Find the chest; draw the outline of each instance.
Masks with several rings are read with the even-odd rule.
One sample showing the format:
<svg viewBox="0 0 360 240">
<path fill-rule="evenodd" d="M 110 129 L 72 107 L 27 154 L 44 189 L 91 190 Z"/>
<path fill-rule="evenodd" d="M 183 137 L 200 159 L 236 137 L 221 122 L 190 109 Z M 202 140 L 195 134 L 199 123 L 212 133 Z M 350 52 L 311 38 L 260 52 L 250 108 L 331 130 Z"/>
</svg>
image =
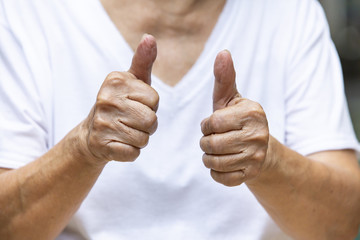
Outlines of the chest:
<svg viewBox="0 0 360 240">
<path fill-rule="evenodd" d="M 157 43 L 158 45 L 158 55 L 153 67 L 153 74 L 163 81 L 166 84 L 170 86 L 174 86 L 180 82 L 181 80 L 192 67 L 198 59 L 204 49 L 205 41 L 200 38 L 200 36 L 193 36 L 186 39 L 176 39 L 175 41 L 171 39 L 158 39 Z"/>
<path fill-rule="evenodd" d="M 153 35 L 157 41 L 157 58 L 153 66 L 153 74 L 163 81 L 166 85 L 175 86 L 185 76 L 194 65 L 204 50 L 205 45 L 212 33 L 217 23 L 219 17 L 225 4 L 225 0 L 215 1 L 199 1 L 195 3 L 190 7 L 182 2 L 175 2 L 170 5 L 162 4 L 158 7 L 158 2 L 154 1 L 144 2 L 140 5 L 135 1 L 131 4 L 123 4 L 122 0 L 117 2 L 105 0 L 101 0 L 102 5 L 112 23 L 118 32 L 134 52 L 143 34 L 146 33 Z"/>
<path fill-rule="evenodd" d="M 225 9 L 207 40 L 183 39 L 174 39 L 158 38 L 158 57 L 155 63 L 153 74 L 153 86 L 160 95 L 160 113 L 163 117 L 163 123 L 172 121 L 178 117 L 182 123 L 190 122 L 198 127 L 203 117 L 207 117 L 211 112 L 211 102 L 213 82 L 213 65 L 217 52 L 227 48 L 232 54 L 237 75 L 237 84 L 239 92 L 245 97 L 258 102 L 263 106 L 268 117 L 271 133 L 280 141 L 284 140 L 285 118 L 284 91 L 285 65 L 282 53 L 286 47 L 277 45 L 277 38 L 283 35 L 267 36 L 265 32 L 258 29 L 248 27 L 242 18 L 236 17 L 237 12 L 228 5 Z M 52 87 L 54 93 L 51 99 L 46 100 L 54 110 L 48 118 L 52 119 L 55 143 L 87 116 L 95 101 L 97 93 L 107 74 L 112 71 L 125 71 L 129 68 L 133 54 L 133 47 L 119 32 L 111 21 L 102 14 L 93 19 L 86 15 L 78 15 L 75 10 L 71 18 L 64 17 L 58 18 L 59 23 L 51 25 L 47 32 L 49 48 L 49 58 L 51 63 Z M 259 19 L 254 11 L 252 15 L 255 23 Z M 78 18 L 76 25 L 67 19 Z M 193 117 L 197 112 L 202 112 L 194 119 Z M 270 36 L 275 39 L 269 43 Z M 186 112 L 191 108 L 194 112 Z"/>
</svg>

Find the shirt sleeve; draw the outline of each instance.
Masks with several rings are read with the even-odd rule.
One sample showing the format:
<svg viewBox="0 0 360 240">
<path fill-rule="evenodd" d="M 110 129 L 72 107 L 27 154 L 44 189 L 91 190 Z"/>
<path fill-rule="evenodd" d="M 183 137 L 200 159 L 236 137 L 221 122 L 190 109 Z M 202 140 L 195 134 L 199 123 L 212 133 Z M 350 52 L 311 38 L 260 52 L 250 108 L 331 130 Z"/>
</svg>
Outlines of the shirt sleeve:
<svg viewBox="0 0 360 240">
<path fill-rule="evenodd" d="M 36 86 L 35 79 L 30 68 L 21 43 L 9 26 L 3 6 L 3 2 L 0 1 L 0 167 L 7 168 L 17 168 L 22 166 L 37 158 L 47 151 L 48 147 L 47 130 L 44 111 L 39 95 L 39 90 Z"/>
<path fill-rule="evenodd" d="M 325 15 L 320 5 L 317 1 L 300 1 L 304 3 L 298 8 L 298 15 L 294 26 L 294 37 L 291 48 L 289 52 L 289 63 L 286 81 L 286 90 L 285 94 L 286 98 L 286 128 L 285 139 L 286 145 L 302 154 L 307 155 L 316 152 L 328 150 L 351 149 L 359 151 L 359 144 L 355 136 L 349 114 L 346 100 L 344 92 L 343 79 L 339 58 L 333 43 L 331 39 Z"/>
</svg>

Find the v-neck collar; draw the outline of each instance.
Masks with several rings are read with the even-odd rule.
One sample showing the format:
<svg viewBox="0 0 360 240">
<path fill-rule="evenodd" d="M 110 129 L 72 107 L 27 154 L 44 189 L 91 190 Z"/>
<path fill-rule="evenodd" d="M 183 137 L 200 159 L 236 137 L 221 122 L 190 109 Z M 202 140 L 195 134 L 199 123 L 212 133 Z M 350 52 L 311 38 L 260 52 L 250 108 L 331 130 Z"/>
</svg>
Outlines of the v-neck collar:
<svg viewBox="0 0 360 240">
<path fill-rule="evenodd" d="M 226 34 L 231 24 L 229 15 L 234 13 L 234 9 L 230 3 L 231 1 L 227 0 L 210 35 L 205 44 L 203 50 L 193 65 L 177 84 L 174 86 L 170 86 L 164 82 L 152 73 L 152 85 L 153 87 L 173 96 L 180 94 L 181 98 L 179 101 L 183 102 L 189 100 L 199 89 L 203 88 L 204 84 L 210 84 L 209 79 L 213 79 L 213 64 L 216 55 L 221 48 L 223 36 Z M 107 13 L 100 1 L 101 0 L 94 0 L 96 16 L 97 25 L 102 28 L 101 32 L 107 32 L 106 36 L 102 35 L 98 36 L 104 44 L 108 54 L 120 64 L 119 70 L 127 70 L 130 66 L 134 52 L 121 33 L 117 28 Z M 207 73 L 212 76 L 204 76 L 203 73 Z"/>
</svg>

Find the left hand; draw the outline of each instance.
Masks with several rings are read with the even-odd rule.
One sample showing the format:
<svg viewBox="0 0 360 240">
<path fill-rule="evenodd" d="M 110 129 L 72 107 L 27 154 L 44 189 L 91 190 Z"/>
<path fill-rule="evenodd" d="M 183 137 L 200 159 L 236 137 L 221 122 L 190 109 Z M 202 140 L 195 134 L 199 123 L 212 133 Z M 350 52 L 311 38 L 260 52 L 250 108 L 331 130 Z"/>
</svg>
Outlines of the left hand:
<svg viewBox="0 0 360 240">
<path fill-rule="evenodd" d="M 244 98 L 239 94 L 236 88 L 235 77 L 235 71 L 230 53 L 227 51 L 222 51 L 217 55 L 214 66 L 215 82 L 213 96 L 213 114 L 202 121 L 201 128 L 204 135 L 200 141 L 200 146 L 205 153 L 203 156 L 204 165 L 211 170 L 211 175 L 214 180 L 227 186 L 236 186 L 248 181 L 254 180 L 261 172 L 266 161 L 269 139 L 269 132 L 267 118 L 261 106 L 257 103 Z"/>
</svg>

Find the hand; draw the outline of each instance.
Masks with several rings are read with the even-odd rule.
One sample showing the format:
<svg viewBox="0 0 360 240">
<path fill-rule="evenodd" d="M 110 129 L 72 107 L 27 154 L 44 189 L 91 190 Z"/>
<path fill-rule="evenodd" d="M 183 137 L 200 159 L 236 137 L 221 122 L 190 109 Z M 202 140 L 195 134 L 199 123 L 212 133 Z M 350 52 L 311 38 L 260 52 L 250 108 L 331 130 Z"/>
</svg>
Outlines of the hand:
<svg viewBox="0 0 360 240">
<path fill-rule="evenodd" d="M 140 155 L 140 149 L 146 146 L 150 135 L 154 133 L 157 127 L 157 120 L 156 111 L 158 107 L 159 97 L 156 91 L 150 86 L 151 82 L 151 74 L 152 66 L 157 54 L 157 48 L 155 39 L 149 35 L 144 35 L 133 57 L 130 69 L 126 72 L 113 72 L 108 75 L 104 81 L 98 93 L 96 102 L 91 112 L 85 121 L 86 149 L 91 159 L 98 163 L 114 160 L 124 162 L 133 161 Z"/>
<path fill-rule="evenodd" d="M 260 173 L 266 160 L 269 138 L 269 133 L 267 119 L 262 107 L 257 103 L 241 97 L 236 88 L 235 75 L 235 71 L 230 53 L 227 51 L 222 51 L 217 55 L 214 66 L 215 82 L 213 96 L 213 113 L 210 117 L 203 120 L 201 124 L 201 128 L 204 135 L 200 141 L 200 146 L 205 153 L 203 156 L 204 165 L 211 170 L 211 175 L 214 180 L 227 186 L 234 186 L 239 185 L 244 182 L 254 180 Z"/>
</svg>

